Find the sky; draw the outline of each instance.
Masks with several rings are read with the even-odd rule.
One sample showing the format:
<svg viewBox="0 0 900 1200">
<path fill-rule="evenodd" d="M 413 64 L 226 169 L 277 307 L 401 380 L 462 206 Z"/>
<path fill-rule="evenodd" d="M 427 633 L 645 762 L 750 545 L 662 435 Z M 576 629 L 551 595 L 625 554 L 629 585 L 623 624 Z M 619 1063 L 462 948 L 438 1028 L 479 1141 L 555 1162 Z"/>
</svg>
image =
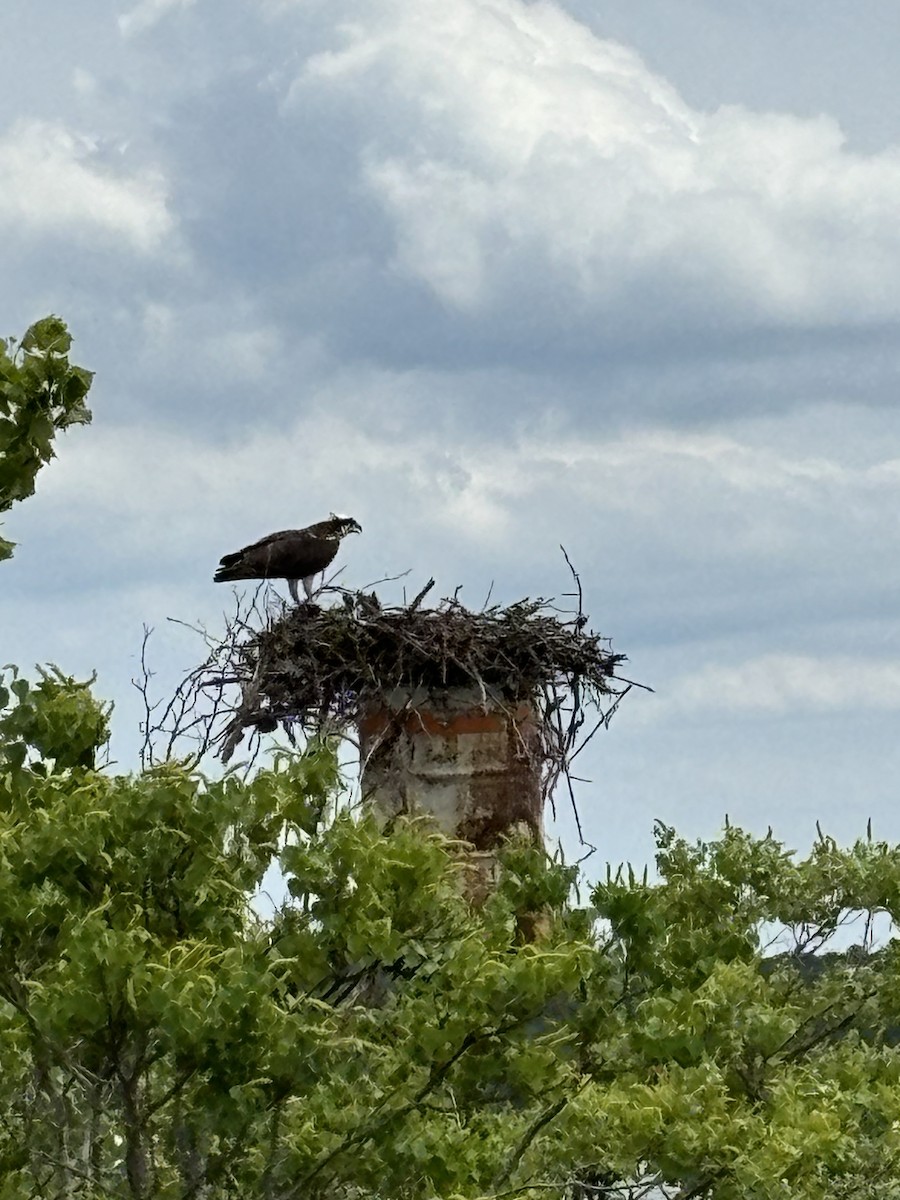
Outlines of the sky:
<svg viewBox="0 0 900 1200">
<path fill-rule="evenodd" d="M 578 805 L 592 864 L 652 861 L 655 819 L 693 839 L 715 837 L 726 819 L 808 851 L 819 825 L 844 843 L 866 833 L 900 841 L 900 410 L 900 108 L 895 81 L 900 9 L 893 3 L 616 0 L 84 0 L 41 5 L 8 0 L 0 60 L 0 333 L 13 336 L 50 311 L 64 316 L 74 334 L 73 360 L 95 371 L 92 426 L 66 433 L 33 498 L 10 513 L 3 533 L 20 544 L 0 589 L 0 662 L 53 663 L 78 676 L 98 670 L 98 691 L 116 703 L 114 757 L 123 770 L 136 765 L 140 703 L 133 684 L 145 624 L 160 695 L 204 655 L 200 639 L 177 621 L 219 628 L 233 598 L 211 575 L 220 556 L 272 530 L 349 512 L 364 526 L 339 557 L 346 587 L 405 572 L 410 595 L 430 576 L 474 606 L 570 591 L 561 543 L 580 572 L 592 625 L 628 657 L 626 673 L 654 690 L 632 694 L 579 761 Z M 552 831 L 571 858 L 582 855 L 564 796 Z"/>
</svg>

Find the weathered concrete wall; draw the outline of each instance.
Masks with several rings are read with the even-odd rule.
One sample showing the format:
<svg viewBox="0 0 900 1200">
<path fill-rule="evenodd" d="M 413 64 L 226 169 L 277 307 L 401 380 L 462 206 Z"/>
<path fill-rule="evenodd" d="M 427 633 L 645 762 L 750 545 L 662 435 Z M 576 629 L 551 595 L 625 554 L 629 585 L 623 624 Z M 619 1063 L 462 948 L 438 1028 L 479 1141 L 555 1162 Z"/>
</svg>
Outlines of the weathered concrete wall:
<svg viewBox="0 0 900 1200">
<path fill-rule="evenodd" d="M 512 711 L 497 696 L 485 695 L 477 688 L 459 688 L 436 692 L 397 692 L 368 706 L 360 722 L 363 800 L 388 818 L 404 813 L 430 816 L 445 834 L 471 842 L 477 851 L 489 851 L 504 835 L 525 828 L 538 838 L 542 836 L 541 737 L 535 710 L 529 703 L 518 704 Z"/>
</svg>

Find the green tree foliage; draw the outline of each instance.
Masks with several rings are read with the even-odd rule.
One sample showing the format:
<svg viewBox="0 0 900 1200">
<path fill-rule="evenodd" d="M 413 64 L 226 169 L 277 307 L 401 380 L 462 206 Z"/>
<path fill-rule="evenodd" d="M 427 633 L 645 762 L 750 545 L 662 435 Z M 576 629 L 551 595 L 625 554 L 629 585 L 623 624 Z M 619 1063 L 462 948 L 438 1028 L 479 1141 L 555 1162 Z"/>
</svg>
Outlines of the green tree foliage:
<svg viewBox="0 0 900 1200">
<path fill-rule="evenodd" d="M 86 687 L 53 670 L 32 686 L 14 676 L 0 699 L 0 1199 L 133 1197 L 388 1200 L 435 1198 L 705 1196 L 728 1200 L 896 1197 L 900 1192 L 900 1060 L 896 1048 L 900 979 L 895 946 L 869 947 L 866 925 L 854 954 L 828 953 L 834 936 L 849 913 L 899 915 L 900 851 L 867 838 L 848 851 L 823 838 L 803 861 L 777 843 L 731 829 L 710 845 L 691 845 L 660 827 L 658 882 L 619 873 L 595 888 L 588 909 L 569 902 L 575 873 L 522 844 L 506 850 L 498 891 L 477 911 L 465 901 L 454 847 L 412 822 L 383 837 L 371 823 L 334 810 L 336 763 L 328 748 L 282 757 L 247 779 L 235 771 L 215 780 L 173 762 L 127 777 L 95 768 L 109 715 Z M 290 890 L 289 901 L 262 917 L 250 901 L 272 863 L 280 863 Z"/>
<path fill-rule="evenodd" d="M 9 510 L 14 502 L 34 494 L 36 474 L 54 455 L 53 441 L 57 433 L 73 425 L 90 423 L 91 414 L 85 403 L 94 373 L 68 363 L 71 337 L 64 322 L 59 317 L 49 316 L 33 324 L 18 344 L 15 339 L 0 339 L 0 514 Z M 11 557 L 15 544 L 0 537 L 0 561 Z"/>
</svg>

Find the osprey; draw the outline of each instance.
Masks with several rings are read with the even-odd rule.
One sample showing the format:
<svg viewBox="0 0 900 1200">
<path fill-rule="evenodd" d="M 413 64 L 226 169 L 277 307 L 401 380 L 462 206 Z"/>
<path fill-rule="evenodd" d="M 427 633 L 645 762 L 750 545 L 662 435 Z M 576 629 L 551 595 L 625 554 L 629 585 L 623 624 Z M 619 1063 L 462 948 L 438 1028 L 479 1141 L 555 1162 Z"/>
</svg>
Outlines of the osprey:
<svg viewBox="0 0 900 1200">
<path fill-rule="evenodd" d="M 302 529 L 286 530 L 274 533 L 238 551 L 222 557 L 214 578 L 215 583 L 251 579 L 286 578 L 293 600 L 299 604 L 298 582 L 302 580 L 308 601 L 313 595 L 312 582 L 315 576 L 326 569 L 336 556 L 342 538 L 351 532 L 361 533 L 361 527 L 354 518 L 331 513 L 329 519 Z"/>
</svg>

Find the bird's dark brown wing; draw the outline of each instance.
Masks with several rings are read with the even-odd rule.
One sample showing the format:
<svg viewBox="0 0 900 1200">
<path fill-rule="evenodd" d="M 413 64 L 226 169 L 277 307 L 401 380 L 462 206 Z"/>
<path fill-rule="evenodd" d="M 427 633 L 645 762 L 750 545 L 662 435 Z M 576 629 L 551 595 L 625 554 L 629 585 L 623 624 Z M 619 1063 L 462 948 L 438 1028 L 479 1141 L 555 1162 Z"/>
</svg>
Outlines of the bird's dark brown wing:
<svg viewBox="0 0 900 1200">
<path fill-rule="evenodd" d="M 287 540 L 302 542 L 309 536 L 310 529 L 289 529 L 270 534 L 243 548 L 238 553 L 242 555 L 259 547 L 264 547 L 276 542 Z"/>
<path fill-rule="evenodd" d="M 324 570 L 336 556 L 339 544 L 339 539 L 319 537 L 309 529 L 279 531 L 222 558 L 214 580 L 219 581 L 253 578 L 276 578 L 299 579 L 306 578 Z"/>
</svg>

